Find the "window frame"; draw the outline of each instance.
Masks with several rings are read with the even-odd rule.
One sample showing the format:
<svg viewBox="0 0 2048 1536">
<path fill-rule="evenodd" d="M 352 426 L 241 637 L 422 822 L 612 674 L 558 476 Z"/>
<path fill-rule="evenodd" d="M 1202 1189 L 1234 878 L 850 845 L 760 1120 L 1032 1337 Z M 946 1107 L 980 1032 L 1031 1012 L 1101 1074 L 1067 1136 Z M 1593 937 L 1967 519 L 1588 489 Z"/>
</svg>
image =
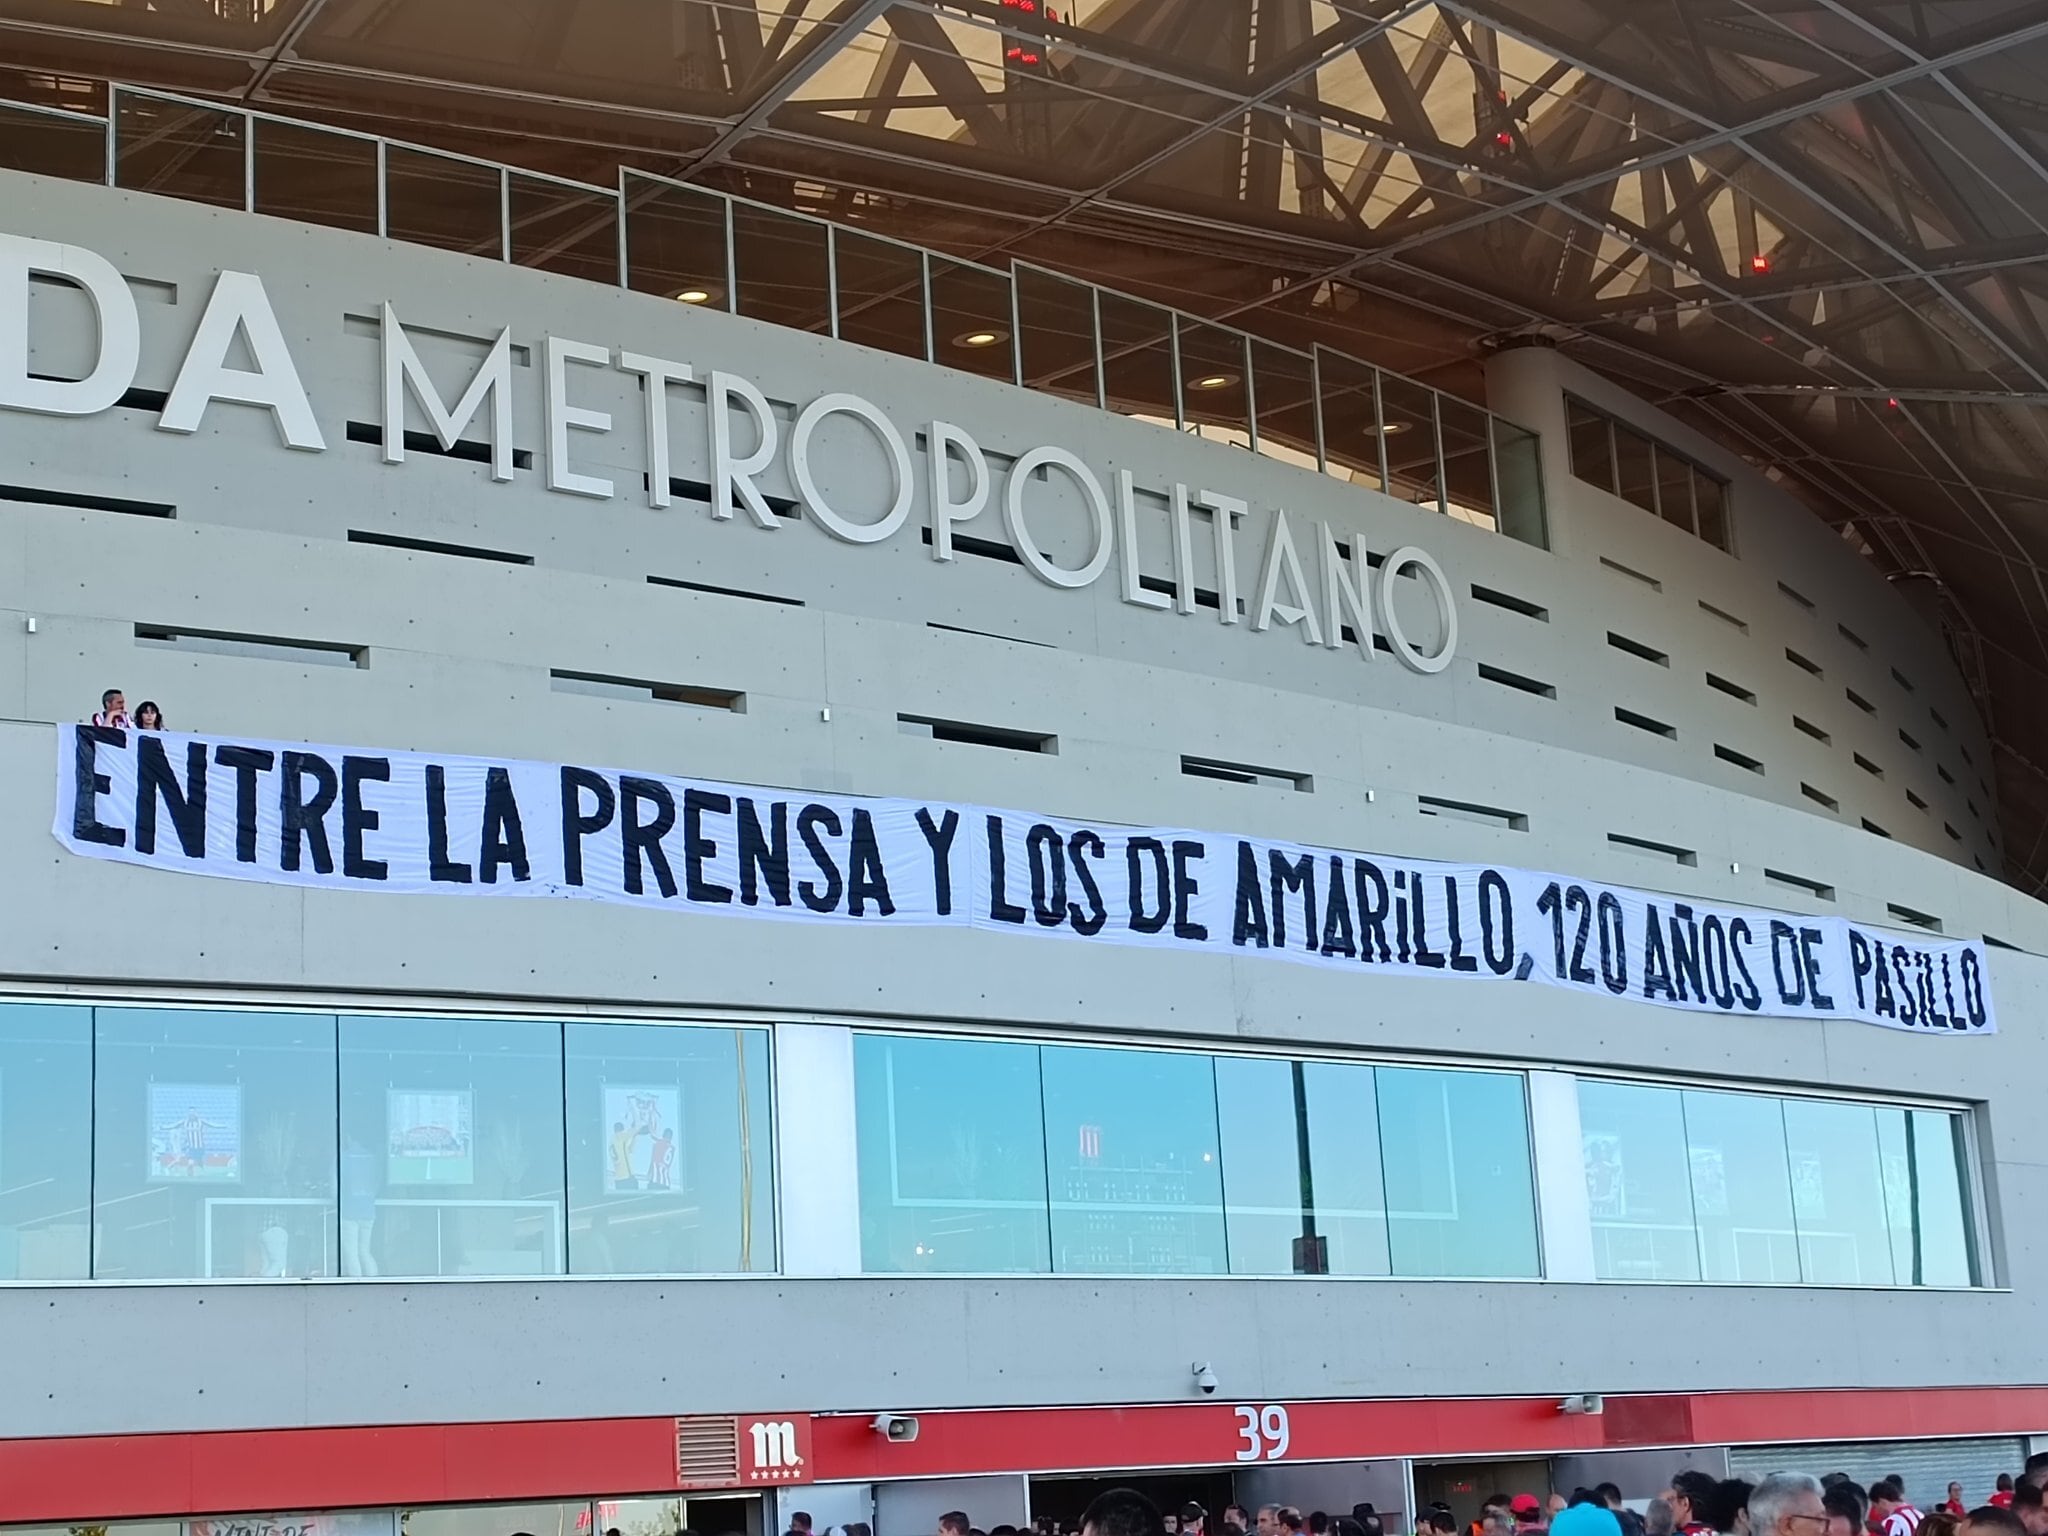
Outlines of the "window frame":
<svg viewBox="0 0 2048 1536">
<path fill-rule="evenodd" d="M 1697 457 L 1674 446 L 1665 439 L 1628 422 L 1579 395 L 1566 390 L 1566 463 L 1573 478 L 1602 490 L 1676 528 L 1733 557 L 1737 556 L 1736 516 L 1730 480 L 1707 467 Z M 1690 517 L 1685 524 L 1666 516 L 1662 506 L 1662 481 L 1658 460 L 1664 456 L 1686 467 L 1690 480 L 1703 479 L 1719 487 L 1721 516 L 1726 538 L 1725 544 L 1708 538 L 1701 529 L 1698 485 L 1692 485 Z M 1607 461 L 1611 479 L 1605 484 L 1580 470 L 1573 447 L 1572 412 L 1581 411 L 1605 424 L 1608 446 Z M 1645 508 L 1621 492 L 1620 437 L 1622 430 L 1645 440 L 1651 447 L 1650 506 Z"/>
</svg>

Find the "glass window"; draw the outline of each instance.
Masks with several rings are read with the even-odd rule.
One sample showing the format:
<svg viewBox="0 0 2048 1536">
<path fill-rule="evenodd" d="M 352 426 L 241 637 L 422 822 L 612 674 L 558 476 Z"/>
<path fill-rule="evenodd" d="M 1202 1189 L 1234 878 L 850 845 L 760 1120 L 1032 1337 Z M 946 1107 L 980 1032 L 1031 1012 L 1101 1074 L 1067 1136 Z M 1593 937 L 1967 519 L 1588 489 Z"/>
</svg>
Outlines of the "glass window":
<svg viewBox="0 0 2048 1536">
<path fill-rule="evenodd" d="M 1171 331 L 1173 318 L 1168 311 L 1104 291 L 1100 295 L 1100 317 L 1107 401 L 1110 410 L 1161 425 L 1176 426 L 1179 419 L 1175 393 Z"/>
<path fill-rule="evenodd" d="M 1497 510 L 1501 533 L 1539 548 L 1547 548 L 1547 519 L 1541 473 L 1540 441 L 1536 434 L 1493 416 L 1491 422 L 1499 503 Z"/>
<path fill-rule="evenodd" d="M 739 1273 L 774 1269 L 776 1257 L 770 1157 L 772 1116 L 766 1031 L 637 1024 L 567 1024 L 565 1030 L 567 1109 L 569 1120 L 570 1271 L 589 1275 Z"/>
<path fill-rule="evenodd" d="M 1694 492 L 1700 537 L 1720 549 L 1731 552 L 1732 546 L 1727 506 L 1727 488 L 1724 483 L 1703 473 L 1695 473 Z"/>
<path fill-rule="evenodd" d="M 935 259 L 931 264 L 931 292 L 934 362 L 1009 383 L 1014 379 L 1016 352 L 1011 284 L 1009 276 L 969 264 Z"/>
<path fill-rule="evenodd" d="M 0 1280 L 80 1279 L 89 1275 L 92 1126 L 91 1008 L 35 1004 L 0 1004 Z"/>
<path fill-rule="evenodd" d="M 1021 328 L 1020 343 L 1024 382 L 1028 387 L 1099 406 L 1093 289 L 1030 266 L 1020 265 L 1014 268 Z"/>
<path fill-rule="evenodd" d="M 1059 1271 L 1129 1274 L 1221 1274 L 1227 1269 L 1217 1142 L 1217 1107 L 1211 1058 L 1194 1054 L 1047 1046 L 1040 1050 L 1050 1197 L 1053 1267 Z"/>
<path fill-rule="evenodd" d="M 619 282 L 619 198 L 602 191 L 511 173 L 507 191 L 511 261 L 517 264 L 613 286 Z"/>
<path fill-rule="evenodd" d="M 1692 482 L 1696 475 L 1690 463 L 1676 456 L 1660 444 L 1656 446 L 1655 462 L 1657 482 L 1658 508 L 1663 519 L 1689 534 L 1695 532 Z"/>
<path fill-rule="evenodd" d="M 1452 517 L 1493 531 L 1499 527 L 1494 498 L 1488 417 L 1483 410 L 1445 395 L 1438 398 L 1446 493 L 1445 510 Z"/>
<path fill-rule="evenodd" d="M 563 1272 L 563 1086 L 560 1024 L 491 1018 L 344 1017 L 340 1022 L 342 1273 L 353 1275 L 519 1275 Z"/>
<path fill-rule="evenodd" d="M 1876 1115 L 1871 1105 L 1788 1098 L 1784 1110 L 1795 1223 L 1798 1230 L 1804 1280 L 1812 1283 L 1890 1285 L 1895 1281 L 1880 1165 Z"/>
<path fill-rule="evenodd" d="M 1340 353 L 1318 348 L 1317 367 L 1321 400 L 1321 421 L 1326 471 L 1336 478 L 1376 489 L 1383 489 L 1382 442 L 1377 399 L 1377 375 L 1372 367 Z"/>
<path fill-rule="evenodd" d="M 1248 366 L 1247 339 L 1243 333 L 1181 317 L 1177 319 L 1183 421 L 1204 438 L 1249 447 Z"/>
<path fill-rule="evenodd" d="M 1320 467 L 1317 459 L 1316 386 L 1310 355 L 1255 339 L 1252 344 L 1254 375 L 1253 393 L 1259 453 L 1312 470 Z"/>
<path fill-rule="evenodd" d="M 94 1197 L 98 1277 L 124 1279 L 323 1276 L 336 1273 L 335 1019 L 330 1015 L 132 1008 L 95 1009 Z"/>
<path fill-rule="evenodd" d="M 728 309 L 730 297 L 727 238 L 728 204 L 721 198 L 700 189 L 665 183 L 634 174 L 630 169 L 625 172 L 624 216 L 626 225 L 628 284 L 632 289 L 715 310 Z"/>
<path fill-rule="evenodd" d="M 1887 1221 L 1890 1232 L 1895 1282 L 1902 1285 L 1968 1286 L 1977 1283 L 1972 1224 L 1969 1219 L 1969 1195 L 1964 1178 L 1964 1123 L 1961 1115 L 1940 1111 L 1881 1108 L 1876 1110 Z"/>
<path fill-rule="evenodd" d="M 1615 447 L 1618 494 L 1643 510 L 1655 513 L 1653 450 L 1651 440 L 1616 422 L 1613 426 Z"/>
<path fill-rule="evenodd" d="M 1573 474 L 1579 478 L 1611 492 L 1615 487 L 1613 446 L 1607 418 L 1574 400 L 1569 400 L 1568 405 L 1568 430 Z"/>
<path fill-rule="evenodd" d="M 826 224 L 745 204 L 732 206 L 737 314 L 796 329 L 823 333 L 830 330 L 828 265 Z"/>
<path fill-rule="evenodd" d="M 254 212 L 376 235 L 378 215 L 378 146 L 372 141 L 269 118 L 253 120 Z"/>
<path fill-rule="evenodd" d="M 1440 507 L 1436 393 L 1399 376 L 1382 373 L 1378 379 L 1390 494 L 1404 500 L 1432 508 Z"/>
<path fill-rule="evenodd" d="M 1381 1067 L 1376 1074 L 1393 1274 L 1416 1276 L 1534 1276 L 1540 1273 L 1524 1080 L 1518 1075 Z"/>
<path fill-rule="evenodd" d="M 1578 1088 L 1583 1155 L 1594 1242 L 1596 1274 L 1602 1280 L 1699 1280 L 1700 1266 L 1681 1097 L 1679 1091 L 1583 1079 Z"/>
<path fill-rule="evenodd" d="M 116 93 L 115 120 L 116 153 L 116 186 L 235 209 L 246 206 L 245 138 L 250 120 L 240 113 L 196 107 L 124 91 Z"/>
<path fill-rule="evenodd" d="M 1317 1273 L 1383 1275 L 1389 1272 L 1385 1202 L 1372 1067 L 1362 1065 L 1219 1057 L 1215 1064 L 1231 1272 L 1239 1274 Z M 1322 1253 L 1313 1255 L 1305 1241 L 1311 1222 Z"/>
<path fill-rule="evenodd" d="M 1030 1044 L 858 1034 L 854 1047 L 863 1269 L 873 1272 L 1045 1272 L 1051 1268 L 1038 1047 Z"/>
<path fill-rule="evenodd" d="M 500 171 L 494 167 L 390 144 L 386 151 L 386 233 L 393 239 L 497 259 L 501 254 L 504 240 L 503 189 Z"/>
<path fill-rule="evenodd" d="M 1774 1284 L 1798 1283 L 1801 1277 L 1781 1100 L 1726 1093 L 1687 1091 L 1683 1093 L 1689 1168 L 1700 1238 L 1702 1279 Z"/>
<path fill-rule="evenodd" d="M 927 357 L 925 264 L 922 254 L 913 248 L 845 229 L 832 229 L 837 290 L 839 337 L 844 340 L 919 360 Z"/>
</svg>

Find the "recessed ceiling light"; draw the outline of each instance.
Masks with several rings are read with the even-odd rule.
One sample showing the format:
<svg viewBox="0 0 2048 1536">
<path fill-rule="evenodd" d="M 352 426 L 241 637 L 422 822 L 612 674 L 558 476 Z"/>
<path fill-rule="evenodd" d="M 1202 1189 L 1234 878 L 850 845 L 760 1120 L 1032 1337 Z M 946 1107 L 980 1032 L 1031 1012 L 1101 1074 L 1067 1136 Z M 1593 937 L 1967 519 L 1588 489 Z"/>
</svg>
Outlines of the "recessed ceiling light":
<svg viewBox="0 0 2048 1536">
<path fill-rule="evenodd" d="M 693 305 L 702 305 L 710 302 L 715 296 L 712 290 L 702 287 L 685 287 L 673 295 L 678 302 Z"/>
<path fill-rule="evenodd" d="M 953 338 L 954 345 L 970 348 L 985 348 L 994 346 L 1008 339 L 1008 331 L 988 327 L 963 333 Z"/>
<path fill-rule="evenodd" d="M 1233 373 L 1219 372 L 1197 378 L 1191 382 L 1191 387 L 1198 390 L 1213 391 L 1226 388 L 1238 382 L 1238 375 Z"/>
<path fill-rule="evenodd" d="M 1404 421 L 1392 421 L 1384 424 L 1378 431 L 1378 435 L 1385 437 L 1399 434 L 1409 430 L 1410 424 Z"/>
</svg>

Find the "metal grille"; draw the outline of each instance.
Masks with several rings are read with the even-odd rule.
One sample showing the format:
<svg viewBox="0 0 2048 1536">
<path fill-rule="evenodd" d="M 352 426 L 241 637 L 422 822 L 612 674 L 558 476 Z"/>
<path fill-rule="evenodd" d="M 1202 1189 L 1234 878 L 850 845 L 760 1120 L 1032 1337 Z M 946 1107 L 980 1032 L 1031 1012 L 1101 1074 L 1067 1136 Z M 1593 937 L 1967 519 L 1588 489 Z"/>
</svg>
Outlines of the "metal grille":
<svg viewBox="0 0 2048 1536">
<path fill-rule="evenodd" d="M 685 1488 L 728 1488 L 739 1484 L 737 1419 L 725 1417 L 677 1418 L 676 1425 L 677 1473 L 679 1486 Z"/>
<path fill-rule="evenodd" d="M 1925 1513 L 1946 1499 L 1949 1481 L 1961 1482 L 1966 1508 L 1986 1503 L 1999 1473 L 2019 1474 L 2027 1456 L 2025 1442 L 2017 1437 L 1907 1441 L 1885 1441 L 1734 1447 L 1730 1451 L 1730 1475 L 1754 1481 L 1775 1471 L 1805 1471 L 1817 1476 L 1841 1470 L 1866 1487 L 1883 1477 L 1899 1473 L 1907 1479 L 1907 1498 Z"/>
</svg>

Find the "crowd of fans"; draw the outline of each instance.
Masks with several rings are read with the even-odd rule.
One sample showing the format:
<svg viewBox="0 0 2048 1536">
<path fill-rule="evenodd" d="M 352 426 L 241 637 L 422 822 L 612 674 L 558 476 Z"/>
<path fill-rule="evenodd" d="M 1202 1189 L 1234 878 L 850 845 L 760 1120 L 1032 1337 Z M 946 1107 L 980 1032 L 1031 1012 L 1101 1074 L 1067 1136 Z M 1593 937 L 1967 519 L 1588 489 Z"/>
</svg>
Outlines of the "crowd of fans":
<svg viewBox="0 0 2048 1536">
<path fill-rule="evenodd" d="M 1495 1494 L 1484 1501 L 1478 1518 L 1464 1526 L 1443 1502 L 1418 1511 L 1413 1536 L 2048 1536 L 2048 1451 L 2030 1456 L 2020 1474 L 1999 1474 L 1994 1488 L 1974 1502 L 1961 1482 L 1948 1482 L 1945 1499 L 1924 1512 L 1910 1499 L 1904 1475 L 1890 1475 L 1866 1486 L 1846 1475 L 1778 1472 L 1754 1483 L 1687 1468 L 1674 1474 L 1668 1487 L 1639 1510 L 1628 1505 L 1613 1482 L 1541 1499 L 1533 1493 Z M 1163 1510 L 1143 1494 L 1123 1487 L 1099 1494 L 1075 1523 L 1041 1518 L 1026 1532 L 1005 1523 L 983 1530 L 963 1511 L 942 1515 L 936 1536 L 1359 1536 L 1390 1536 L 1389 1521 L 1366 1502 L 1338 1515 L 1270 1503 L 1253 1512 L 1232 1504 L 1214 1522 L 1198 1502 Z M 814 1536 L 808 1515 L 793 1516 L 789 1536 Z M 839 1528 L 840 1536 L 874 1536 L 867 1524 L 855 1522 Z"/>
<path fill-rule="evenodd" d="M 100 710 L 91 715 L 89 723 L 94 726 L 118 729 L 134 729 L 161 731 L 167 728 L 160 707 L 153 701 L 145 700 L 130 714 L 123 690 L 116 688 L 107 690 L 103 693 Z"/>
</svg>

